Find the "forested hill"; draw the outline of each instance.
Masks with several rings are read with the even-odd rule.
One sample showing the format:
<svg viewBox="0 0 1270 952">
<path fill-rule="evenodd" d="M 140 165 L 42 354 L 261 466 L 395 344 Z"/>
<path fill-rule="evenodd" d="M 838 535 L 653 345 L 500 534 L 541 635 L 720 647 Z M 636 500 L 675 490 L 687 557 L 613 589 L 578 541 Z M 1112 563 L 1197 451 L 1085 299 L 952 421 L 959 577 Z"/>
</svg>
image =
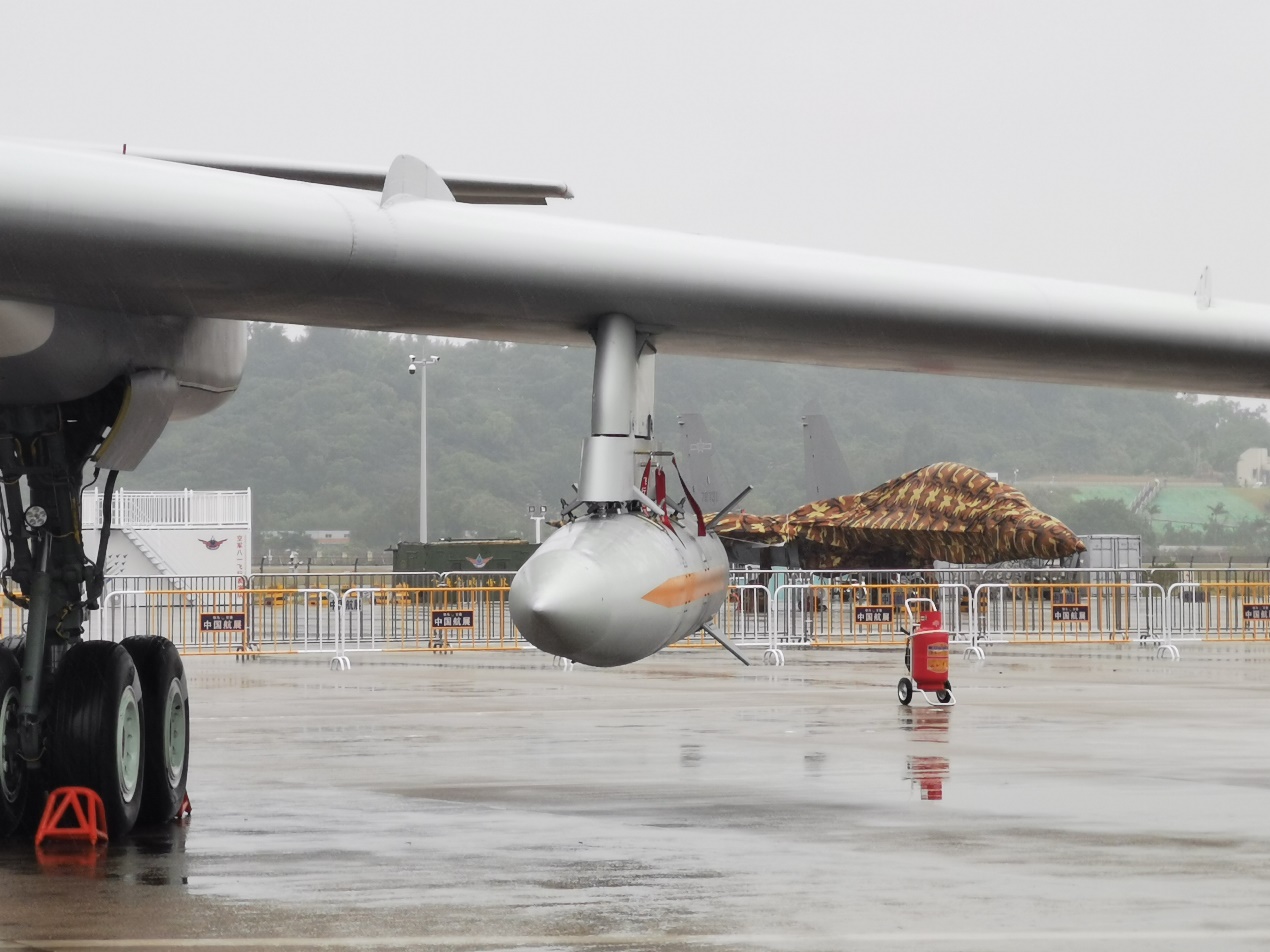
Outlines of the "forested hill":
<svg viewBox="0 0 1270 952">
<path fill-rule="evenodd" d="M 171 425 L 138 472 L 122 476 L 121 485 L 136 489 L 253 489 L 258 530 L 351 529 L 357 545 L 374 548 L 417 536 L 419 377 L 407 375 L 408 354 L 439 354 L 443 360 L 428 369 L 430 525 L 433 538 L 473 531 L 486 537 L 531 532 L 525 506 L 539 499 L 553 505 L 577 478 L 581 443 L 589 428 L 591 349 L 432 342 L 360 332 L 316 330 L 293 342 L 277 327 L 255 325 L 242 389 L 224 408 L 201 419 Z M 1257 414 L 1226 401 L 1198 402 L 1177 395 L 661 356 L 657 365 L 657 429 L 668 448 L 677 449 L 676 414 L 700 410 L 711 428 L 722 475 L 729 485 L 755 484 L 747 510 L 782 512 L 804 503 L 801 415 L 812 398 L 830 419 L 856 484 L 868 487 L 929 461 L 955 460 L 1023 481 L 1051 472 L 1183 476 L 1233 473 L 1236 458 L 1246 447 L 1270 445 L 1270 425 Z"/>
</svg>

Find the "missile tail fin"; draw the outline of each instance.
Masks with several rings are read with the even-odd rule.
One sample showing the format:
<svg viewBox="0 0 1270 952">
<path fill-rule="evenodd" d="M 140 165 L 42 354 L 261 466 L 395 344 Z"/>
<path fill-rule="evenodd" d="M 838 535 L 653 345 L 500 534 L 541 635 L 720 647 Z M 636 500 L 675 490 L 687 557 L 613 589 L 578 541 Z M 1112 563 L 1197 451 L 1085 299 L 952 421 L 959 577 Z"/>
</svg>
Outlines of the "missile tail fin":
<svg viewBox="0 0 1270 952">
<path fill-rule="evenodd" d="M 750 666 L 751 662 L 724 636 L 716 631 L 711 625 L 705 624 L 702 629 L 711 637 L 745 665 Z"/>
</svg>

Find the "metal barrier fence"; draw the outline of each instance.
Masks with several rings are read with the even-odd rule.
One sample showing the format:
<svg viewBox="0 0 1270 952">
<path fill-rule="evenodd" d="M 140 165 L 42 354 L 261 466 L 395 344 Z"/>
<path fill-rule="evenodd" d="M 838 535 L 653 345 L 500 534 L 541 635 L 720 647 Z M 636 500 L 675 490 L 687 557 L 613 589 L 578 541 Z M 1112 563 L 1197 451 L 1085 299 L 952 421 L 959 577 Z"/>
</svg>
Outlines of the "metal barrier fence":
<svg viewBox="0 0 1270 952">
<path fill-rule="evenodd" d="M 737 644 L 776 657 L 787 648 L 902 646 L 918 605 L 938 608 L 953 642 L 974 650 L 995 644 L 1142 643 L 1175 654 L 1177 645 L 1202 641 L 1270 641 L 1270 571 L 1237 569 L 1227 574 L 1147 571 L 1116 574 L 1075 571 L 943 571 L 918 573 L 814 573 L 781 571 L 736 573 L 715 627 Z M 87 638 L 117 640 L 135 634 L 158 634 L 170 638 L 183 653 L 244 655 L 315 652 L 341 657 L 363 651 L 467 651 L 518 650 L 530 647 L 515 631 L 508 604 L 511 577 L 505 573 L 462 573 L 259 575 L 249 577 L 165 578 L 109 578 L 99 612 L 90 614 Z M 21 633 L 25 613 L 7 601 L 0 605 L 0 635 Z M 672 647 L 718 647 L 709 637 L 698 633 Z"/>
</svg>

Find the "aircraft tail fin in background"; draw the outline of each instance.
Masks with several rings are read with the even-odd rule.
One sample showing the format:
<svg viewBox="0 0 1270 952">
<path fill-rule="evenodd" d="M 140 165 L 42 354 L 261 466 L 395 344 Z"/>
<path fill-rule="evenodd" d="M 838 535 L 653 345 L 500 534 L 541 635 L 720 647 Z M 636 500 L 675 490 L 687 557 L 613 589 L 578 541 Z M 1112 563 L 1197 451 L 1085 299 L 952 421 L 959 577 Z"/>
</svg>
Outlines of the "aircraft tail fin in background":
<svg viewBox="0 0 1270 952">
<path fill-rule="evenodd" d="M 705 512 L 717 512 L 727 498 L 714 454 L 714 440 L 701 413 L 686 413 L 678 416 L 680 439 L 678 457 L 683 463 L 682 474 L 691 492 Z"/>
<path fill-rule="evenodd" d="M 806 404 L 802 418 L 807 499 L 818 500 L 850 494 L 856 491 L 841 449 L 834 435 L 829 422 L 816 401 L 812 400 Z"/>
</svg>

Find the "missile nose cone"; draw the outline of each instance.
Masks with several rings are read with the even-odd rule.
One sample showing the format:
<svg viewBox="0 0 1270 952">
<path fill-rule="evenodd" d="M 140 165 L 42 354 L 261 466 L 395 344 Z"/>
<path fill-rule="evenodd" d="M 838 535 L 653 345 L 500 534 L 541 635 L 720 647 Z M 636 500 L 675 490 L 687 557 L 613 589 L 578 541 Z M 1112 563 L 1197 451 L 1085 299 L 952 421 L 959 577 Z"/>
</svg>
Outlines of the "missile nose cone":
<svg viewBox="0 0 1270 952">
<path fill-rule="evenodd" d="M 510 605 L 513 620 L 523 636 L 536 647 L 551 654 L 576 660 L 586 655 L 586 648 L 604 637 L 611 620 L 610 601 L 606 594 L 601 569 L 592 558 L 576 552 L 566 550 L 538 553 L 516 575 L 511 588 Z"/>
</svg>

